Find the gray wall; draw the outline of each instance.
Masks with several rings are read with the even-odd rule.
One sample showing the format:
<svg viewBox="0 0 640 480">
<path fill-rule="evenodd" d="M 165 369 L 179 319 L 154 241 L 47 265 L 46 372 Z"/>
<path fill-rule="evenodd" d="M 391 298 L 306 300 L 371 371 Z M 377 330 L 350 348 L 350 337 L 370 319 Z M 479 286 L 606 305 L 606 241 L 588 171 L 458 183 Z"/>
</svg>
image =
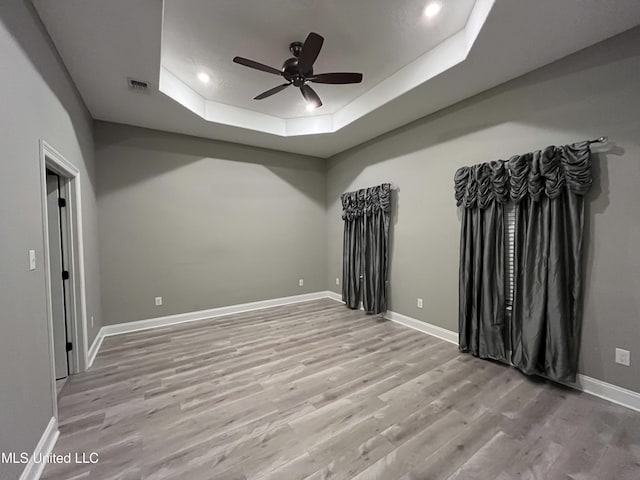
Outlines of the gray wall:
<svg viewBox="0 0 640 480">
<path fill-rule="evenodd" d="M 96 204 L 92 180 L 94 172 L 91 121 L 86 110 L 39 21 L 26 1 L 0 2 L 0 90 L 1 94 L 0 147 L 3 178 L 0 205 L 0 451 L 32 452 L 40 438 L 53 413 L 46 311 L 43 249 L 44 245 L 39 162 L 39 140 L 43 138 L 80 169 L 82 181 L 85 259 L 88 315 L 95 316 L 95 327 L 89 336 L 91 340 L 100 326 L 100 300 L 97 244 Z M 0 464 L 0 479 L 18 479 L 23 465 Z M 36 249 L 38 267 L 34 272 L 28 269 L 28 249 Z"/>
<path fill-rule="evenodd" d="M 562 144 L 607 135 L 616 145 L 609 150 L 594 156 L 595 183 L 589 196 L 586 230 L 587 241 L 586 268 L 587 285 L 582 343 L 581 373 L 640 392 L 640 257 L 638 250 L 640 237 L 640 29 L 635 29 L 346 152 L 331 159 L 327 179 L 329 257 L 328 286 L 336 291 L 335 278 L 341 276 L 342 226 L 339 197 L 342 192 L 384 182 L 394 182 L 399 188 L 395 199 L 391 260 L 391 310 L 452 330 L 457 330 L 457 284 L 460 217 L 453 196 L 453 174 L 458 167 L 501 158 L 541 148 L 550 144 Z M 631 349 L 632 367 L 614 364 L 614 347 Z M 424 298 L 424 310 L 416 307 L 417 297 Z"/>
<path fill-rule="evenodd" d="M 105 325 L 324 290 L 326 275 L 325 163 L 319 159 L 109 123 L 96 122 L 95 126 L 96 160 L 98 167 L 98 200 L 103 307 Z M 155 296 L 163 296 L 163 306 L 154 306 Z M 297 286 L 299 278 L 304 279 L 304 287 Z"/>
</svg>

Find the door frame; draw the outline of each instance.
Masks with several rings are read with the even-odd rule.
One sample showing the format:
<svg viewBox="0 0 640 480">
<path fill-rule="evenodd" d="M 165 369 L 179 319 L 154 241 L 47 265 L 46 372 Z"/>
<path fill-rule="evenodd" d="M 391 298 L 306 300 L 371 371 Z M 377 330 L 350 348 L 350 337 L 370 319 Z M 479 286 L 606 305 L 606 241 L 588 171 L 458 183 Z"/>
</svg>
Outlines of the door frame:
<svg viewBox="0 0 640 480">
<path fill-rule="evenodd" d="M 43 265 L 45 274 L 45 284 L 47 327 L 49 339 L 49 351 L 51 370 L 51 385 L 54 403 L 54 415 L 57 419 L 57 400 L 54 350 L 51 282 L 49 265 L 50 251 L 48 236 L 47 192 L 46 179 L 46 171 L 50 170 L 59 176 L 62 184 L 62 190 L 67 201 L 67 206 L 64 210 L 67 217 L 66 227 L 68 267 L 70 273 L 68 293 L 69 297 L 68 312 L 68 323 L 71 327 L 70 337 L 73 344 L 72 355 L 69 355 L 69 375 L 86 371 L 87 361 L 87 327 L 84 255 L 82 228 L 82 211 L 80 177 L 80 171 L 47 142 L 41 139 L 39 143 L 40 159 L 40 171 L 44 251 Z"/>
</svg>

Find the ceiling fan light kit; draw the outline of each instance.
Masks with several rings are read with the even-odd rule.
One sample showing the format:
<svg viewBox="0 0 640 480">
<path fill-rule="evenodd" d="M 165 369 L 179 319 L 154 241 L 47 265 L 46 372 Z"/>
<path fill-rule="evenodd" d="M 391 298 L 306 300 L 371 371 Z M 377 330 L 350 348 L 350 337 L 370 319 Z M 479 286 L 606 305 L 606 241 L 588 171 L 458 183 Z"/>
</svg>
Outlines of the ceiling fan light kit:
<svg viewBox="0 0 640 480">
<path fill-rule="evenodd" d="M 345 72 L 314 74 L 313 66 L 319 54 L 325 39 L 317 33 L 311 32 L 307 37 L 304 43 L 300 42 L 294 42 L 290 44 L 289 49 L 293 56 L 285 61 L 280 70 L 246 58 L 236 56 L 233 61 L 241 65 L 268 73 L 281 76 L 285 79 L 286 83 L 274 87 L 256 96 L 253 100 L 262 100 L 282 91 L 291 85 L 298 88 L 307 103 L 307 110 L 311 111 L 322 106 L 322 102 L 319 96 L 307 82 L 330 84 L 346 84 L 361 83 L 363 75 L 359 73 Z"/>
</svg>

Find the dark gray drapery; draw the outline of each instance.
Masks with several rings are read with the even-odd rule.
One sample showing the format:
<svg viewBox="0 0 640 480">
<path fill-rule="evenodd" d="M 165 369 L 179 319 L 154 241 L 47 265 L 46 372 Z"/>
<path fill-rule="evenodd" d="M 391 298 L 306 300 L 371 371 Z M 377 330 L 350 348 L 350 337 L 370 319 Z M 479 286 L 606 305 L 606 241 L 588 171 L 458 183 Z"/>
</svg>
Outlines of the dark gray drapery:
<svg viewBox="0 0 640 480">
<path fill-rule="evenodd" d="M 504 267 L 505 250 L 504 235 L 504 209 L 502 203 L 492 202 L 485 208 L 465 208 L 462 213 L 462 226 L 460 256 L 459 302 L 459 348 L 478 357 L 506 361 L 506 355 L 504 322 L 506 313 Z"/>
<path fill-rule="evenodd" d="M 543 375 L 558 381 L 575 381 L 579 350 L 582 297 L 582 257 L 584 214 L 584 196 L 591 186 L 591 155 L 588 141 L 568 146 L 548 147 L 543 150 L 502 160 L 459 169 L 455 176 L 456 204 L 463 207 L 460 252 L 459 313 L 460 350 L 481 357 L 510 362 L 526 373 Z M 506 316 L 505 233 L 504 203 L 515 201 L 515 287 L 512 314 Z"/>
<path fill-rule="evenodd" d="M 344 223 L 343 246 L 343 278 L 342 299 L 349 308 L 357 309 L 361 299 L 366 313 L 380 313 L 385 311 L 387 307 L 388 263 L 388 251 L 391 203 L 391 192 L 390 183 L 346 193 L 341 196 L 343 211 L 342 216 Z"/>
</svg>

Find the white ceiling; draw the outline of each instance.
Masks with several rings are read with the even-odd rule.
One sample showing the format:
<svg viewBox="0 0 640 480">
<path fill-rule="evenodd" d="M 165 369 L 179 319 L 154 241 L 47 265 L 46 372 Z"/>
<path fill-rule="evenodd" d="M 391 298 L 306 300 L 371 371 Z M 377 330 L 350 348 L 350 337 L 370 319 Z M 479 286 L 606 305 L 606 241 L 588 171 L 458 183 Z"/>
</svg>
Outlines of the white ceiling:
<svg viewBox="0 0 640 480">
<path fill-rule="evenodd" d="M 481 0 L 445 0 L 441 15 L 429 23 L 414 13 L 421 3 L 410 0 L 331 1 L 327 0 L 167 0 L 164 37 L 162 0 L 33 0 L 38 11 L 92 115 L 98 119 L 324 157 L 332 155 L 635 26 L 640 23 L 640 2 L 633 0 Z M 355 70 L 365 73 L 365 81 L 359 86 L 318 86 L 327 107 L 300 118 L 295 106 L 300 102 L 293 87 L 269 100 L 260 112 L 249 98 L 279 83 L 277 77 L 230 63 L 235 54 L 277 67 L 287 56 L 288 42 L 302 39 L 311 30 L 326 37 L 315 71 Z M 211 69 L 213 87 L 204 90 L 192 79 L 196 67 Z M 151 82 L 151 94 L 133 93 L 126 86 L 127 76 Z M 449 11 L 453 18 L 443 19 Z"/>
<path fill-rule="evenodd" d="M 328 2 L 321 0 L 267 1 L 247 2 L 235 0 L 165 0 L 162 39 L 162 65 L 185 84 L 206 99 L 284 118 L 307 116 L 306 105 L 299 91 L 293 88 L 261 101 L 252 100 L 254 96 L 284 82 L 282 78 L 266 73 L 251 70 L 231 62 L 234 56 L 242 56 L 280 69 L 284 60 L 292 56 L 288 48 L 291 42 L 304 40 L 311 30 L 325 37 L 325 43 L 314 67 L 314 72 L 354 71 L 364 73 L 363 84 L 343 86 L 312 84 L 324 102 L 317 114 L 332 114 L 443 41 L 464 28 L 475 0 L 456 0 L 445 3 L 440 15 L 430 19 L 423 15 L 426 0 L 357 0 Z M 207 72 L 212 80 L 207 86 L 197 79 L 198 72 Z"/>
</svg>

